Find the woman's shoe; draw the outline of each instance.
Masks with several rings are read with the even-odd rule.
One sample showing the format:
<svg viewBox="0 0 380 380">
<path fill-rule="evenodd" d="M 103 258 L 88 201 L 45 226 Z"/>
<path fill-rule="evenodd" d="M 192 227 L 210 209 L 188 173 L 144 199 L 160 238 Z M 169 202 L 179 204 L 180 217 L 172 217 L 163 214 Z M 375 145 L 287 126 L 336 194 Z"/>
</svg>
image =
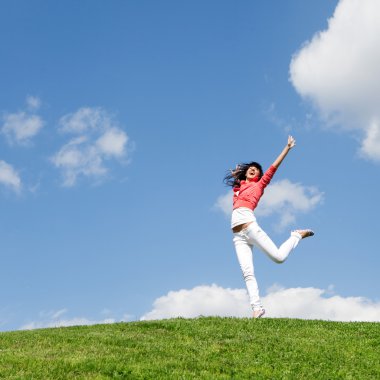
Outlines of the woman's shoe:
<svg viewBox="0 0 380 380">
<path fill-rule="evenodd" d="M 261 310 L 257 310 L 253 311 L 253 318 L 256 319 L 260 318 L 265 314 L 265 310 L 263 309 L 259 309 Z"/>
<path fill-rule="evenodd" d="M 303 230 L 296 230 L 294 231 L 300 234 L 302 239 L 305 238 L 310 237 L 314 235 L 314 231 L 313 231 L 310 229 L 307 229 Z"/>
</svg>

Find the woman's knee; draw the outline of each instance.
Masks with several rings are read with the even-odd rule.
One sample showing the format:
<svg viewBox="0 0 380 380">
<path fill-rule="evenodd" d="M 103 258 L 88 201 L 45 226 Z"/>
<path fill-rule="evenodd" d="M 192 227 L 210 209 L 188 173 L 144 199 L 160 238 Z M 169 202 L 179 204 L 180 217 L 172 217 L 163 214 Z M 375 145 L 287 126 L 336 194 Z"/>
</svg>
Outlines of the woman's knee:
<svg viewBox="0 0 380 380">
<path fill-rule="evenodd" d="M 268 254 L 268 255 L 272 260 L 273 261 L 277 264 L 282 264 L 286 259 L 287 258 L 280 254 L 280 252 L 275 252 L 277 253 Z"/>
</svg>

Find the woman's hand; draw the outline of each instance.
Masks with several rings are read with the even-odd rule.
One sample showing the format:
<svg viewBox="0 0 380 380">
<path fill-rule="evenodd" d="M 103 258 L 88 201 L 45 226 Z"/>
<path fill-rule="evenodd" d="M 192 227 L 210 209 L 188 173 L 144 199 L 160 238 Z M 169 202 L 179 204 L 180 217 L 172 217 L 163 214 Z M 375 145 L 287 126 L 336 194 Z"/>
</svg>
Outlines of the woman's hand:
<svg viewBox="0 0 380 380">
<path fill-rule="evenodd" d="M 278 168 L 288 153 L 296 144 L 296 143 L 295 139 L 291 136 L 289 134 L 288 139 L 288 143 L 280 154 L 276 159 L 272 165 L 276 168 Z"/>
<path fill-rule="evenodd" d="M 288 141 L 287 145 L 289 149 L 291 149 L 296 145 L 296 141 L 293 136 L 289 135 L 288 137 Z"/>
</svg>

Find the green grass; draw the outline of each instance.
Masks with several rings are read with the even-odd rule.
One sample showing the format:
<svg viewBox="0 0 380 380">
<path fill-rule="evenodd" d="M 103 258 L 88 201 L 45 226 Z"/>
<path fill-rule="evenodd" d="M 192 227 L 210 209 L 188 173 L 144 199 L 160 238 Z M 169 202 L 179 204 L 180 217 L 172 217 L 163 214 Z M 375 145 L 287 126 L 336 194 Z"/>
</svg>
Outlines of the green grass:
<svg viewBox="0 0 380 380">
<path fill-rule="evenodd" d="M 215 379 L 380 379 L 380 323 L 346 323 L 284 319 L 197 318 L 192 320 L 182 319 L 49 329 L 0 333 L 0 379 L 7 379 Z"/>
</svg>

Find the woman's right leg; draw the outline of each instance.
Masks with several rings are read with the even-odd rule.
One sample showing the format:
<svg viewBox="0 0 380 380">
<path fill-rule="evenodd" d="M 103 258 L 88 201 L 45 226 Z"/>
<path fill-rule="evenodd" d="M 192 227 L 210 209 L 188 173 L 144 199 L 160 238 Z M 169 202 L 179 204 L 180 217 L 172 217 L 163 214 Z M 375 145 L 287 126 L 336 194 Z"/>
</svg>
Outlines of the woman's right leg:
<svg viewBox="0 0 380 380">
<path fill-rule="evenodd" d="M 278 248 L 273 242 L 267 234 L 261 228 L 256 222 L 252 222 L 245 231 L 248 238 L 249 243 L 257 247 L 266 254 L 269 258 L 277 263 L 281 263 L 285 261 L 289 255 L 292 250 L 297 246 L 302 237 L 299 232 L 292 232 L 290 237 Z"/>
<path fill-rule="evenodd" d="M 248 242 L 247 236 L 243 233 L 239 232 L 240 233 L 234 233 L 234 239 L 233 239 L 236 251 L 237 256 L 243 275 L 246 285 L 250 301 L 251 306 L 254 311 L 262 310 L 262 305 L 260 301 L 258 285 L 255 276 L 254 271 L 252 250 L 252 246 Z"/>
</svg>

